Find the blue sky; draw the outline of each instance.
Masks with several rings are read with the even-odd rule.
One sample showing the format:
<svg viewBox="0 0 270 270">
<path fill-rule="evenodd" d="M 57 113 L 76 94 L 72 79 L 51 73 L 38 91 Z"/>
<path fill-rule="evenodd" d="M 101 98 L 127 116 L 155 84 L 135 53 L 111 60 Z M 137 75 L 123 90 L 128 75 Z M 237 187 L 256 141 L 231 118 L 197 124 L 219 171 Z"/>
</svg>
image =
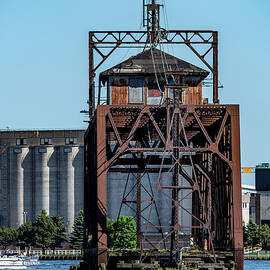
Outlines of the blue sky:
<svg viewBox="0 0 270 270">
<path fill-rule="evenodd" d="M 1 91 L 0 108 L 0 130 L 8 127 L 12 129 L 47 128 L 84 128 L 86 118 L 78 112 L 87 108 L 86 101 L 88 97 L 88 30 L 141 30 L 142 0 L 92 1 L 94 0 L 0 0 L 0 87 Z M 229 0 L 225 1 L 217 0 L 161 0 L 166 3 L 166 9 L 168 16 L 168 24 L 170 29 L 207 29 L 219 31 L 219 79 L 224 86 L 220 93 L 220 102 L 227 104 L 240 104 L 241 122 L 241 142 L 242 166 L 253 166 L 258 163 L 270 161 L 269 155 L 270 149 L 269 136 L 270 132 L 269 117 L 270 96 L 269 92 L 270 34 L 270 0 Z M 110 67 L 126 57 L 139 52 L 138 50 L 129 51 L 122 49 L 117 52 L 104 64 L 103 69 Z M 176 56 L 205 68 L 190 52 L 184 49 L 176 48 L 174 50 Z M 253 175 L 243 175 L 243 181 L 247 183 L 252 181 Z"/>
</svg>

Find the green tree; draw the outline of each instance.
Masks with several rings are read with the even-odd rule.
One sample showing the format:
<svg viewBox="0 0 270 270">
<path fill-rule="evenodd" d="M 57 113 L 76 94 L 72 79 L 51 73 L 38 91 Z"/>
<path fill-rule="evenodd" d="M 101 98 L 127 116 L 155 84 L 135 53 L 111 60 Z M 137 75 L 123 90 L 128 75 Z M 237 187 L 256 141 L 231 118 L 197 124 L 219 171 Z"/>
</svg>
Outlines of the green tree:
<svg viewBox="0 0 270 270">
<path fill-rule="evenodd" d="M 108 247 L 119 248 L 127 248 L 129 249 L 136 248 L 136 225 L 133 217 L 127 216 L 121 216 L 116 220 L 112 220 L 108 219 L 107 221 Z"/>
<path fill-rule="evenodd" d="M 51 218 L 54 224 L 55 228 L 55 234 L 54 234 L 52 243 L 50 244 L 50 248 L 54 251 L 56 247 L 61 247 L 61 246 L 63 242 L 68 240 L 68 236 L 66 230 L 66 229 L 63 222 L 63 217 L 55 216 L 51 216 Z"/>
<path fill-rule="evenodd" d="M 56 234 L 57 228 L 51 217 L 47 215 L 46 211 L 42 210 L 40 215 L 38 216 L 36 221 L 34 223 L 35 228 L 36 226 L 34 241 L 35 239 L 35 246 L 38 247 L 42 248 L 42 252 L 44 253 L 45 249 L 47 249 L 52 245 L 54 241 L 54 237 Z"/>
<path fill-rule="evenodd" d="M 32 222 L 28 222 L 22 225 L 18 228 L 18 240 L 24 243 L 27 248 L 30 249 L 31 249 L 32 245 L 33 247 L 35 243 L 35 233 L 36 231 L 34 226 Z"/>
<path fill-rule="evenodd" d="M 247 226 L 247 245 L 253 248 L 260 243 L 260 238 L 258 225 L 255 223 L 253 219 L 250 219 L 250 220 Z"/>
<path fill-rule="evenodd" d="M 74 220 L 73 230 L 70 236 L 70 240 L 69 240 L 72 247 L 72 248 L 77 249 L 81 249 L 83 248 L 84 236 L 84 212 L 81 210 L 79 213 L 78 217 Z"/>
<path fill-rule="evenodd" d="M 265 224 L 261 226 L 260 231 L 260 236 L 261 244 L 263 249 L 269 249 L 270 247 L 270 229 L 268 225 L 266 224 Z"/>
<path fill-rule="evenodd" d="M 16 241 L 18 237 L 18 233 L 16 229 L 12 228 L 5 227 L 1 227 L 0 230 L 0 245 L 5 249 L 10 245 Z"/>
</svg>

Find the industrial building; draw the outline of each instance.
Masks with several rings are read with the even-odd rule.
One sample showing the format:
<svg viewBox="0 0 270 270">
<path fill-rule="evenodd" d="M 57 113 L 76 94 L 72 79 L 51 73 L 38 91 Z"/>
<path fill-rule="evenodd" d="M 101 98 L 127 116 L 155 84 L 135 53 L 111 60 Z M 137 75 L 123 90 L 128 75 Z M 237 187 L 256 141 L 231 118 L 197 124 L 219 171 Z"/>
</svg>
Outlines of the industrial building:
<svg viewBox="0 0 270 270">
<path fill-rule="evenodd" d="M 0 226 L 17 227 L 27 221 L 34 221 L 44 208 L 50 216 L 62 216 L 69 233 L 71 232 L 75 217 L 83 207 L 83 174 L 84 152 L 83 146 L 84 140 L 84 130 L 44 130 L 10 131 L 0 131 Z"/>
<path fill-rule="evenodd" d="M 251 197 L 249 193 L 246 193 L 242 195 L 242 221 L 243 225 L 247 225 L 250 219 L 250 197 Z"/>
<path fill-rule="evenodd" d="M 254 219 L 254 221 L 260 226 L 266 224 L 270 226 L 270 172 L 269 163 L 263 163 L 261 164 L 256 166 L 255 171 L 255 186 L 256 192 L 255 194 L 251 194 L 251 205 L 250 212 L 252 216 L 250 217 Z"/>
<path fill-rule="evenodd" d="M 262 226 L 260 225 L 266 224 L 270 226 L 270 172 L 269 163 L 263 163 L 253 167 L 249 167 L 249 172 L 255 174 L 255 186 L 246 185 L 242 185 L 242 206 L 243 224 L 247 225 L 250 219 L 253 219 L 257 225 Z"/>
</svg>

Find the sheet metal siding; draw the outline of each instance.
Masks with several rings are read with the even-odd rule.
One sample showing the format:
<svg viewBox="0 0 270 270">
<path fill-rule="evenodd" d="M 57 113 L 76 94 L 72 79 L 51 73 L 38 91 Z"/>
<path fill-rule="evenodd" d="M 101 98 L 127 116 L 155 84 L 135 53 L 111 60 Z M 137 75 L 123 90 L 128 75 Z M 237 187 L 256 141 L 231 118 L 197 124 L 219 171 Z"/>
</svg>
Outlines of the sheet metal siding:
<svg viewBox="0 0 270 270">
<path fill-rule="evenodd" d="M 191 104 L 198 105 L 202 104 L 202 83 L 201 83 L 196 87 L 190 87 L 186 88 L 182 95 L 182 100 L 183 104 Z"/>
<path fill-rule="evenodd" d="M 111 86 L 111 104 L 114 105 L 124 104 L 128 104 L 128 86 Z"/>
</svg>

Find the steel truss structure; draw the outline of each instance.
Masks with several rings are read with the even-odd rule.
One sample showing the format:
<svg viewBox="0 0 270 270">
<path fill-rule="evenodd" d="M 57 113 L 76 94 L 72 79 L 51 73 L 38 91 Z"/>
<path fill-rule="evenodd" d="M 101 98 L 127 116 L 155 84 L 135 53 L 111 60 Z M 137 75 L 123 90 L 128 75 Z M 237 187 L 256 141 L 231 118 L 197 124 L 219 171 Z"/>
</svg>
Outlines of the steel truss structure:
<svg viewBox="0 0 270 270">
<path fill-rule="evenodd" d="M 137 246 L 142 252 L 145 248 L 152 249 L 163 248 L 170 251 L 170 261 L 177 260 L 184 229 L 189 229 L 194 242 L 200 249 L 209 251 L 215 260 L 215 250 L 232 250 L 238 270 L 243 270 L 243 256 L 241 190 L 239 110 L 238 105 L 219 105 L 218 92 L 218 32 L 208 30 L 164 30 L 159 27 L 159 5 L 153 0 L 151 4 L 144 5 L 144 21 L 147 31 L 89 31 L 89 110 L 90 122 L 85 137 L 85 259 L 92 269 L 96 269 L 103 263 L 107 263 L 107 237 L 106 233 L 107 205 L 107 182 L 110 174 L 122 172 L 127 177 L 119 211 L 119 216 L 123 206 L 130 208 L 136 217 L 137 237 Z M 213 105 L 182 105 L 174 100 L 174 105 L 168 99 L 163 105 L 100 105 L 101 90 L 99 81 L 98 106 L 95 106 L 95 74 L 104 62 L 119 48 L 144 48 L 158 44 L 184 45 L 191 49 L 213 74 Z M 164 222 L 164 215 L 158 206 L 160 196 L 168 199 L 170 222 Z M 179 216 L 180 210 L 188 214 L 192 224 L 183 225 Z M 183 202 L 190 195 L 192 199 L 192 210 L 186 208 Z M 174 94 L 179 95 L 180 88 L 175 84 Z M 136 198 L 129 197 L 135 189 Z M 146 259 L 141 255 L 141 261 Z"/>
<path fill-rule="evenodd" d="M 179 105 L 165 104 L 161 106 L 126 105 L 120 106 L 107 105 L 99 106 L 86 134 L 86 147 L 85 203 L 87 235 L 92 235 L 91 246 L 86 251 L 86 255 L 95 266 L 107 260 L 106 212 L 106 184 L 107 174 L 111 172 L 130 172 L 137 175 L 137 180 L 134 184 L 137 189 L 137 201 L 131 201 L 127 199 L 128 190 L 123 194 L 122 203 L 129 204 L 136 204 L 135 210 L 137 219 L 137 237 L 140 249 L 146 247 L 155 248 L 163 244 L 166 248 L 166 242 L 170 237 L 171 250 L 177 250 L 178 239 L 181 228 L 177 214 L 181 208 L 192 216 L 192 236 L 199 248 L 211 250 L 218 249 L 224 250 L 229 249 L 234 251 L 234 257 L 237 264 L 237 269 L 242 269 L 243 263 L 243 255 L 241 207 L 240 149 L 239 126 L 239 110 L 238 105 Z M 151 211 L 157 211 L 157 192 L 169 197 L 172 202 L 172 210 L 177 220 L 173 226 L 160 224 L 160 214 L 156 212 L 156 224 L 150 221 Z M 148 200 L 142 200 L 140 191 L 143 187 L 141 174 L 149 174 L 149 179 L 151 183 L 151 174 L 156 173 L 158 176 Z M 178 166 L 179 173 L 188 181 L 189 185 L 181 186 L 179 182 L 174 185 L 163 185 L 163 179 Z M 174 194 L 186 189 L 192 194 L 192 213 L 181 205 L 182 198 L 176 200 Z M 148 228 L 156 228 L 159 235 L 159 243 L 152 244 Z M 178 138 L 182 145 L 177 146 L 173 143 L 175 120 L 179 126 Z M 147 221 L 146 231 L 141 232 L 139 223 L 143 219 Z M 188 165 L 193 169 L 191 174 L 186 172 L 183 165 Z M 149 209 L 147 216 L 143 214 L 145 207 Z M 169 234 L 163 234 L 166 228 L 170 230 Z M 171 193 L 163 192 L 170 189 Z M 149 131 L 152 135 L 149 141 Z M 206 248 L 204 238 L 208 244 Z M 203 237 L 206 231 L 207 237 Z"/>
<path fill-rule="evenodd" d="M 218 94 L 218 31 L 198 30 L 161 30 L 151 38 L 148 31 L 93 31 L 89 32 L 89 109 L 90 118 L 94 115 L 95 107 L 95 94 L 94 79 L 98 69 L 109 57 L 117 48 L 139 48 L 137 47 L 145 48 L 149 43 L 149 39 L 155 39 L 152 43 L 182 45 L 188 46 L 208 68 L 213 73 L 213 103 L 219 103 Z M 212 52 L 212 61 L 207 60 L 207 56 Z M 100 56 L 96 63 L 94 63 L 94 56 Z M 98 95 L 98 100 L 100 100 L 100 89 Z M 196 46 L 199 46 L 203 50 L 199 50 Z"/>
</svg>

